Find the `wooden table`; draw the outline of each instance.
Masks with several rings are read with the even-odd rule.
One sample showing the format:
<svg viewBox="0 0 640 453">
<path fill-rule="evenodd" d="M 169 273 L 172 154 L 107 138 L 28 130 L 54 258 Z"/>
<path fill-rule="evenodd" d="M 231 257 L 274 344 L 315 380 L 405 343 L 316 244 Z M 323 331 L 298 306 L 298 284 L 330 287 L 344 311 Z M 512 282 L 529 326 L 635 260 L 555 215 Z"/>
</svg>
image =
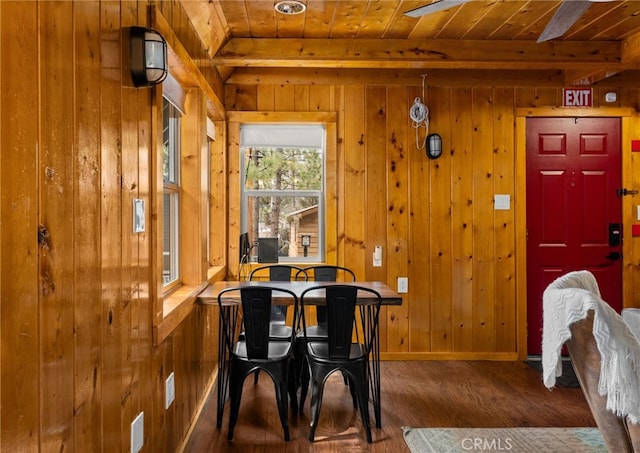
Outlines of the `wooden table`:
<svg viewBox="0 0 640 453">
<path fill-rule="evenodd" d="M 298 298 L 306 289 L 318 286 L 324 286 L 333 284 L 358 286 L 377 291 L 381 295 L 382 305 L 402 305 L 402 296 L 382 282 L 326 282 L 304 281 L 281 282 L 271 281 L 218 281 L 208 286 L 198 297 L 198 302 L 205 305 L 218 305 L 217 296 L 223 290 L 229 288 L 252 286 L 267 286 L 286 289 L 295 293 Z M 225 334 L 219 326 L 218 367 L 218 374 L 217 389 L 218 393 L 217 412 L 217 427 L 221 428 L 224 406 L 228 394 L 229 365 L 230 358 L 225 338 L 232 338 L 232 334 Z M 369 375 L 376 423 L 377 428 L 381 428 L 380 383 L 380 353 L 379 328 L 373 341 L 372 356 Z M 358 302 L 364 322 L 371 322 L 371 304 L 374 300 L 369 292 L 360 292 L 358 296 Z M 228 311 L 224 316 L 236 316 L 240 299 L 225 298 L 222 309 Z M 305 297 L 305 302 L 309 304 L 322 305 L 326 302 L 323 293 L 319 291 L 316 296 L 309 292 Z M 273 302 L 282 305 L 293 304 L 293 298 L 282 293 L 273 292 Z"/>
</svg>

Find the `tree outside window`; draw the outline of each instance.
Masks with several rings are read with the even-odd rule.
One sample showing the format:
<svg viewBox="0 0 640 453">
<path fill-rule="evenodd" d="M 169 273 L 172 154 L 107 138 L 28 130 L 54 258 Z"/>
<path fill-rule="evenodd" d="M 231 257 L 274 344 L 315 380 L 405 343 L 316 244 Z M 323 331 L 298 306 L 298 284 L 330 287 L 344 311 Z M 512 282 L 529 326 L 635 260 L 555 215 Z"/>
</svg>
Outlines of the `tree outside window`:
<svg viewBox="0 0 640 453">
<path fill-rule="evenodd" d="M 254 146 L 240 146 L 243 154 L 243 216 L 242 223 L 249 235 L 251 243 L 263 237 L 278 237 L 278 251 L 279 261 L 317 261 L 322 259 L 323 235 L 322 220 L 324 213 L 323 201 L 324 155 L 322 148 L 293 146 Z"/>
</svg>

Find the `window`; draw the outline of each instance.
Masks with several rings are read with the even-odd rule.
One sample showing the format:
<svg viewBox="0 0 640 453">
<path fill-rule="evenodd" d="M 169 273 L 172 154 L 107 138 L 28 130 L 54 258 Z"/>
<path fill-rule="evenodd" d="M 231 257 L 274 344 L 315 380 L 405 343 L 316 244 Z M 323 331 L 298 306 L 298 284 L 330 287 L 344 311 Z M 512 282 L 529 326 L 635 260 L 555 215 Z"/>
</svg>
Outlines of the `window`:
<svg viewBox="0 0 640 453">
<path fill-rule="evenodd" d="M 323 125 L 297 125 L 245 124 L 241 127 L 241 224 L 243 232 L 248 232 L 250 243 L 256 244 L 259 238 L 277 238 L 278 260 L 284 262 L 322 261 L 324 257 L 324 217 L 325 131 Z M 260 255 L 260 250 L 253 249 L 252 260 L 256 261 Z"/>
<path fill-rule="evenodd" d="M 163 146 L 162 150 L 163 176 L 163 287 L 170 287 L 178 283 L 180 276 L 179 262 L 180 226 L 180 143 L 181 113 L 174 105 L 163 97 Z"/>
</svg>

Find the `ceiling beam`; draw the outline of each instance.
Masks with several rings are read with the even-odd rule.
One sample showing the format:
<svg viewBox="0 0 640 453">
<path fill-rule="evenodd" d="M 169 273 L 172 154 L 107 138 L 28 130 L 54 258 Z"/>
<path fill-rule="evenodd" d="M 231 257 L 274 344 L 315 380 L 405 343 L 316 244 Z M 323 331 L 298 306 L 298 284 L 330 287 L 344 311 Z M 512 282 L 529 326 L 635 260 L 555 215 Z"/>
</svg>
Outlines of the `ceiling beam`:
<svg viewBox="0 0 640 453">
<path fill-rule="evenodd" d="M 635 34 L 625 39 L 622 43 L 622 49 L 621 60 L 624 64 L 631 65 L 636 65 L 636 67 L 640 68 L 640 33 Z"/>
<path fill-rule="evenodd" d="M 528 70 L 571 69 L 592 71 L 596 69 L 619 72 L 626 68 L 621 62 L 621 43 L 613 41 L 557 41 L 541 43 L 514 40 L 506 41 L 445 40 L 359 39 L 233 38 L 212 59 L 215 66 L 254 67 L 374 68 L 417 69 L 495 69 Z"/>
<path fill-rule="evenodd" d="M 300 68 L 293 71 L 286 71 L 276 68 L 237 68 L 226 81 L 227 84 L 250 85 L 260 84 L 287 85 L 386 85 L 419 86 L 422 82 L 422 75 L 426 74 L 425 84 L 429 86 L 463 86 L 467 87 L 480 86 L 502 86 L 506 87 L 521 86 L 564 86 L 564 77 L 561 70 L 478 70 L 470 71 L 451 69 L 431 69 L 426 71 L 418 69 L 361 69 L 347 68 L 339 69 L 317 68 Z"/>
</svg>

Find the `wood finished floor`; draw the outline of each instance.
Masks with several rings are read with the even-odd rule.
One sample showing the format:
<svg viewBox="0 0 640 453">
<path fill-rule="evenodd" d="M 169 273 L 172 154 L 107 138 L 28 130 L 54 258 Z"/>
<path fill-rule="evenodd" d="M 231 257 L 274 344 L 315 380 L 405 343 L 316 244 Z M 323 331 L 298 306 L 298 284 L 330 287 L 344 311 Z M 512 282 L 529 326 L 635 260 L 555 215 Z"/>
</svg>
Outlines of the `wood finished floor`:
<svg viewBox="0 0 640 453">
<path fill-rule="evenodd" d="M 296 415 L 290 410 L 291 441 L 285 443 L 277 412 L 272 381 L 262 372 L 257 386 L 251 377 L 245 381 L 239 417 L 232 442 L 227 441 L 229 409 L 226 405 L 222 429 L 217 429 L 215 411 L 216 401 L 215 392 L 210 396 L 185 448 L 187 453 L 263 452 L 404 452 L 408 450 L 402 436 L 402 427 L 567 427 L 596 426 L 580 388 L 556 388 L 551 391 L 544 387 L 539 373 L 523 362 L 443 361 L 389 361 L 381 363 L 382 385 L 382 429 L 375 428 L 373 410 L 371 416 L 373 443 L 367 444 L 358 412 L 353 409 L 350 394 L 340 375 L 334 374 L 326 384 L 322 410 L 314 444 L 308 441 L 309 410 L 308 399 L 303 415 Z"/>
</svg>

